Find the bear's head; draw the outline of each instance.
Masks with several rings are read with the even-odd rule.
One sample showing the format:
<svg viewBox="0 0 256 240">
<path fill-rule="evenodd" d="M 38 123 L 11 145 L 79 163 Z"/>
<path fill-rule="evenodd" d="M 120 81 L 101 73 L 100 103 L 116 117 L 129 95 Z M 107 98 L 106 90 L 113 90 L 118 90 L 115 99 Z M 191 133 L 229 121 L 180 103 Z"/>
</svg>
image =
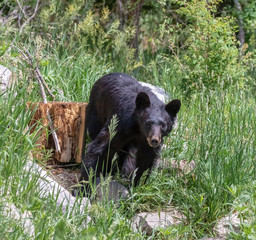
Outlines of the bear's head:
<svg viewBox="0 0 256 240">
<path fill-rule="evenodd" d="M 168 135 L 171 131 L 173 126 L 176 119 L 177 113 L 179 112 L 181 104 L 180 100 L 176 99 L 172 100 L 166 105 L 159 100 L 155 101 L 150 101 L 150 98 L 147 93 L 143 92 L 139 92 L 136 98 L 136 117 L 140 130 L 140 134 L 142 134 L 145 138 L 150 146 L 154 148 L 158 147 L 162 143 L 163 137 Z"/>
</svg>

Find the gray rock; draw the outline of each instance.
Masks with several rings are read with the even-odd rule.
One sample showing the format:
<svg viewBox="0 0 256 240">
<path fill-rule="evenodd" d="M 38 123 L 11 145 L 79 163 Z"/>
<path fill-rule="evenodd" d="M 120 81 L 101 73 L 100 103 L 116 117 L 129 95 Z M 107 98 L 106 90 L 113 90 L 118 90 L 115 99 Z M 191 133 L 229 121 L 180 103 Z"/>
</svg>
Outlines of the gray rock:
<svg viewBox="0 0 256 240">
<path fill-rule="evenodd" d="M 165 212 L 142 212 L 135 216 L 133 225 L 137 228 L 141 226 L 142 231 L 146 232 L 147 235 L 150 235 L 155 231 L 160 228 L 164 228 L 168 227 L 182 223 L 185 219 L 185 216 L 174 208 L 173 208 Z"/>
<path fill-rule="evenodd" d="M 129 192 L 126 187 L 115 181 L 101 181 L 100 177 L 99 179 L 98 177 L 96 180 L 96 200 L 100 201 L 101 202 L 105 200 L 105 201 L 109 201 L 113 200 L 116 204 L 117 203 L 122 199 L 124 199 L 128 197 L 129 196 Z"/>
<path fill-rule="evenodd" d="M 34 238 L 35 234 L 35 229 L 32 221 L 33 217 L 31 212 L 29 211 L 25 211 L 23 212 L 14 205 L 7 202 L 2 202 L 3 208 L 3 215 L 11 219 L 17 220 L 15 221 L 19 224 L 20 224 L 24 231 L 24 233 L 28 234 L 30 237 Z M 11 229 L 6 230 L 10 232 L 14 231 Z"/>
<path fill-rule="evenodd" d="M 31 173 L 32 174 L 40 175 L 40 177 L 38 180 L 38 184 L 41 191 L 40 193 L 42 197 L 52 196 L 55 199 L 57 199 L 57 206 L 61 206 L 62 207 L 62 211 L 63 213 L 68 212 L 69 214 L 73 214 L 72 210 L 74 206 L 79 206 L 80 210 L 81 215 L 82 214 L 84 213 L 84 209 L 86 209 L 90 207 L 90 203 L 88 199 L 86 198 L 79 198 L 73 197 L 71 193 L 61 186 L 58 183 L 48 176 L 48 173 L 35 163 L 29 161 L 25 167 L 25 170 Z"/>
<path fill-rule="evenodd" d="M 240 231 L 241 227 L 241 221 L 238 216 L 238 213 L 234 213 L 230 215 L 222 218 L 218 221 L 216 226 L 214 228 L 215 233 L 216 231 L 217 236 L 221 238 L 225 238 L 229 235 L 231 231 L 238 232 Z M 246 220 L 245 222 L 247 222 Z"/>
<path fill-rule="evenodd" d="M 196 165 L 195 161 L 191 160 L 193 161 L 182 160 L 178 161 L 176 160 L 172 160 L 171 162 L 171 166 L 176 169 L 178 170 L 178 176 L 181 176 L 186 175 L 190 173 L 195 169 Z"/>
<path fill-rule="evenodd" d="M 210 238 L 206 237 L 206 238 L 199 239 L 202 240 L 225 240 L 225 238 L 215 237 L 208 237 Z"/>
<path fill-rule="evenodd" d="M 10 87 L 11 89 L 11 87 L 14 82 L 12 73 L 7 67 L 0 65 L 0 94 L 3 93 L 5 93 Z"/>
<path fill-rule="evenodd" d="M 153 85 L 148 83 L 143 82 L 139 82 L 142 86 L 150 88 L 151 90 L 159 99 L 160 100 L 165 103 L 169 102 L 171 99 L 169 94 L 167 93 L 166 92 L 163 88 L 156 86 Z"/>
</svg>

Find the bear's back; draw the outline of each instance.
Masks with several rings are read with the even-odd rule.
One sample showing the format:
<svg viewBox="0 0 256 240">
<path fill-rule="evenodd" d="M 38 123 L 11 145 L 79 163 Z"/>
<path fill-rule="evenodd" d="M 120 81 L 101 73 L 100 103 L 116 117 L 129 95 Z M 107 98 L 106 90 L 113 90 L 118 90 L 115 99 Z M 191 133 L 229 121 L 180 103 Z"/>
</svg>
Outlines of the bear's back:
<svg viewBox="0 0 256 240">
<path fill-rule="evenodd" d="M 122 73 L 111 73 L 104 76 L 97 81 L 94 85 L 91 94 L 91 96 L 96 95 L 99 97 L 103 97 L 112 102 L 125 103 L 129 104 L 129 102 L 134 102 L 139 92 L 143 92 L 147 93 L 150 98 L 151 102 L 158 103 L 162 103 L 151 90 L 150 88 L 141 85 L 137 80 L 126 74 Z M 116 98 L 118 97 L 119 99 Z"/>
<path fill-rule="evenodd" d="M 147 87 L 142 86 L 137 80 L 133 78 L 126 74 L 120 73 L 112 73 L 104 76 L 95 82 L 91 92 L 88 110 L 94 108 L 96 111 L 99 119 L 101 123 L 109 122 L 113 115 L 116 114 L 121 122 L 125 123 L 125 125 L 130 125 L 133 121 L 132 116 L 135 110 L 136 106 L 136 98 L 139 92 L 143 92 L 147 93 L 150 99 L 151 105 L 156 108 L 164 108 L 164 103 L 160 101 L 152 91 Z"/>
</svg>

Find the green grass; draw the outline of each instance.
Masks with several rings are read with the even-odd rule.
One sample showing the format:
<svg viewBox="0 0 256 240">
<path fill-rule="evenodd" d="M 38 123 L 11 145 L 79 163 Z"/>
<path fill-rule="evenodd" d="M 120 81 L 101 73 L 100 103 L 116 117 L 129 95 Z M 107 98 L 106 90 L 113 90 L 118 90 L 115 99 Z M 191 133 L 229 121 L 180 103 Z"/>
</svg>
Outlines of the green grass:
<svg viewBox="0 0 256 240">
<path fill-rule="evenodd" d="M 255 180 L 256 132 L 255 99 L 244 89 L 238 86 L 231 86 L 227 90 L 206 91 L 198 92 L 189 98 L 185 97 L 179 85 L 180 79 L 170 62 L 162 57 L 158 56 L 150 60 L 137 70 L 129 72 L 139 80 L 149 82 L 165 88 L 172 98 L 180 98 L 182 102 L 182 107 L 178 117 L 178 126 L 165 141 L 166 147 L 162 152 L 162 158 L 168 164 L 154 171 L 146 184 L 131 189 L 130 197 L 119 205 L 106 201 L 95 203 L 83 214 L 78 210 L 79 206 L 75 207 L 73 215 L 63 214 L 60 208 L 56 206 L 56 200 L 50 196 L 42 197 L 38 185 L 38 176 L 29 171 L 24 171 L 24 167 L 29 158 L 29 152 L 35 148 L 36 133 L 31 134 L 27 129 L 27 125 L 31 117 L 31 112 L 26 109 L 26 102 L 40 100 L 39 89 L 36 82 L 30 83 L 30 73 L 24 70 L 27 66 L 22 60 L 16 71 L 21 70 L 25 73 L 19 80 L 16 96 L 12 93 L 6 97 L 0 96 L 0 220 L 0 231 L 1 239 L 30 239 L 29 235 L 23 231 L 20 220 L 14 220 L 5 216 L 3 210 L 6 202 L 15 204 L 22 213 L 27 210 L 32 213 L 35 230 L 35 239 L 99 239 L 195 239 L 213 235 L 213 228 L 218 219 L 233 211 L 239 211 L 241 217 L 250 221 L 248 224 L 244 225 L 240 233 L 232 233 L 232 238 L 239 239 L 255 236 L 256 211 Z M 72 51 L 65 49 L 60 53 L 56 46 L 52 49 L 45 49 L 41 69 L 46 81 L 59 101 L 88 101 L 91 87 L 98 78 L 107 73 L 126 69 L 126 62 L 119 62 L 117 67 L 113 62 L 107 63 L 106 59 L 90 52 L 85 46 Z M 165 210 L 172 206 L 182 212 L 187 218 L 183 224 L 155 232 L 153 236 L 147 236 L 139 229 L 134 229 L 130 221 L 135 214 L 140 211 L 156 211 Z M 178 160 L 195 161 L 196 165 L 195 169 L 190 173 L 179 176 L 178 170 L 171 168 L 171 160 Z M 87 225 L 83 225 L 88 215 L 93 219 Z M 9 66 L 17 60 L 15 55 L 10 58 Z M 33 91 L 29 95 L 27 89 L 32 87 Z"/>
<path fill-rule="evenodd" d="M 254 196 L 255 186 L 254 182 L 255 176 L 256 137 L 255 100 L 251 98 L 236 88 L 231 88 L 227 91 L 203 92 L 198 94 L 187 100 L 183 100 L 182 110 L 179 114 L 178 127 L 165 142 L 167 147 L 162 153 L 162 157 L 167 162 L 167 166 L 154 171 L 147 184 L 132 189 L 130 198 L 118 207 L 113 202 L 97 203 L 86 213 L 94 219 L 84 228 L 81 224 L 86 218 L 86 214 L 80 216 L 78 212 L 72 216 L 63 215 L 53 199 L 40 197 L 40 191 L 37 187 L 38 176 L 22 171 L 30 152 L 35 146 L 35 134 L 31 134 L 25 129 L 32 114 L 26 110 L 25 104 L 29 99 L 24 88 L 19 90 L 17 96 L 11 95 L 5 99 L 1 95 L 0 122 L 0 137 L 1 175 L 0 179 L 1 193 L 1 199 L 10 203 L 14 203 L 21 211 L 29 210 L 32 214 L 35 227 L 36 239 L 75 239 L 88 238 L 95 236 L 99 239 L 148 239 L 140 230 L 134 230 L 128 220 L 138 211 L 157 211 L 167 209 L 172 206 L 180 210 L 187 218 L 184 224 L 155 233 L 159 239 L 171 239 L 176 237 L 192 239 L 212 235 L 212 229 L 218 219 L 234 210 L 241 211 L 243 217 L 255 223 L 255 200 Z M 18 222 L 0 215 L 3 239 L 30 238 L 23 231 Z M 79 100 L 79 96 L 83 96 L 82 88 L 72 88 L 73 78 L 78 80 L 81 75 L 81 85 L 86 86 L 85 77 L 79 70 L 75 70 L 66 80 L 66 101 Z M 181 176 L 168 164 L 172 159 L 179 160 L 196 161 L 196 167 L 192 172 Z M 239 234 L 233 234 L 233 238 L 246 237 L 254 234 L 255 229 L 254 225 L 247 224 Z M 44 70 L 44 74 L 51 75 L 51 69 L 48 65 Z M 55 88 L 63 85 L 62 81 L 56 81 Z M 74 91 L 78 92 L 73 96 Z M 5 205 L 1 204 L 0 209 Z M 84 95 L 85 100 L 88 95 Z"/>
</svg>

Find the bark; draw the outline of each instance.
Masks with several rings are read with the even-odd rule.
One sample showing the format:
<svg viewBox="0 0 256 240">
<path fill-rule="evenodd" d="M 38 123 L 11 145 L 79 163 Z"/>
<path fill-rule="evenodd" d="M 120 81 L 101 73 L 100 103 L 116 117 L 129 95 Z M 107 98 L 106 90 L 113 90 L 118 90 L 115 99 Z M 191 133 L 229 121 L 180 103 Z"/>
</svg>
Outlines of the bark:
<svg viewBox="0 0 256 240">
<path fill-rule="evenodd" d="M 139 25 L 141 12 L 143 1 L 144 3 L 144 0 L 140 0 L 139 2 L 136 1 L 137 6 L 136 6 L 134 15 L 135 17 L 134 23 L 135 31 L 135 35 L 132 43 L 132 47 L 136 49 L 136 53 L 138 54 L 138 39 L 140 30 L 140 26 Z"/>
<path fill-rule="evenodd" d="M 245 34 L 243 25 L 243 21 L 241 16 L 242 8 L 240 3 L 239 0 L 234 0 L 235 5 L 238 12 L 238 19 L 239 29 L 239 33 L 238 37 L 240 42 L 240 48 L 242 48 L 245 42 Z"/>
<path fill-rule="evenodd" d="M 134 37 L 131 42 L 131 46 L 135 49 L 136 49 L 136 53 L 138 54 L 138 48 L 139 42 L 138 37 L 139 39 L 140 26 L 139 26 L 142 7 L 144 0 L 132 0 L 128 1 L 122 0 L 117 0 L 118 11 L 121 28 L 122 30 L 126 24 L 127 25 L 134 26 L 135 30 L 135 34 Z"/>
<path fill-rule="evenodd" d="M 125 22 L 126 22 L 126 16 L 123 2 L 121 1 L 123 0 L 117 0 L 118 10 L 119 16 L 120 26 L 121 30 L 123 30 Z"/>
</svg>

